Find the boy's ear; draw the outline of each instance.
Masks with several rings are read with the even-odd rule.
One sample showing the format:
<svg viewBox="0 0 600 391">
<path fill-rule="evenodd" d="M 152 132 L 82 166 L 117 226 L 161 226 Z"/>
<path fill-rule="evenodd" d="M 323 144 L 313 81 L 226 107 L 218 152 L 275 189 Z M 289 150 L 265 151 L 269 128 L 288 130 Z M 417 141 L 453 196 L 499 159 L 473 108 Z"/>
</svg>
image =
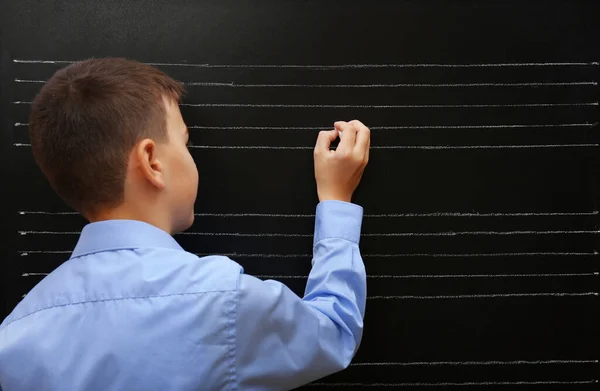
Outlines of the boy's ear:
<svg viewBox="0 0 600 391">
<path fill-rule="evenodd" d="M 162 164 L 158 158 L 156 143 L 151 139 L 145 139 L 136 144 L 134 152 L 134 157 L 142 175 L 147 181 L 160 190 L 164 189 L 166 186 Z"/>
</svg>

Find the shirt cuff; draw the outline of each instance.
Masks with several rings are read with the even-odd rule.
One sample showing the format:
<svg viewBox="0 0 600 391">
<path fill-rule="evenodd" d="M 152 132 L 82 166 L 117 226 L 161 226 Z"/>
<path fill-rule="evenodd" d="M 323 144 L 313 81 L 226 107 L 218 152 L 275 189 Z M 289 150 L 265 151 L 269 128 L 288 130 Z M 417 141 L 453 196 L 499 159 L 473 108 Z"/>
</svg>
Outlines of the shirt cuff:
<svg viewBox="0 0 600 391">
<path fill-rule="evenodd" d="M 341 238 L 359 244 L 363 212 L 363 208 L 358 205 L 341 201 L 328 200 L 321 202 L 317 205 L 316 213 L 314 241 L 315 246 L 319 241 L 330 238 Z"/>
</svg>

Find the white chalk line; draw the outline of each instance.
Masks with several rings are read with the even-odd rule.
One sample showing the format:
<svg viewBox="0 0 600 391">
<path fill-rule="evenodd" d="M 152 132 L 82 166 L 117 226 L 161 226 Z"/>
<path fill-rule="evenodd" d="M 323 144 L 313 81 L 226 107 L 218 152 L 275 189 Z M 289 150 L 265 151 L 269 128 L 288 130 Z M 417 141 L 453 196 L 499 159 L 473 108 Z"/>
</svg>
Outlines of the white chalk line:
<svg viewBox="0 0 600 391">
<path fill-rule="evenodd" d="M 28 256 L 32 254 L 70 254 L 73 252 L 69 250 L 17 250 L 17 253 L 22 257 Z"/>
<path fill-rule="evenodd" d="M 377 126 L 369 128 L 372 130 L 389 130 L 412 129 L 492 129 L 515 128 L 544 128 L 567 127 L 594 127 L 598 125 L 598 121 L 593 123 L 571 123 L 549 124 L 501 124 L 495 125 L 491 124 L 487 125 L 429 125 L 407 126 Z"/>
<path fill-rule="evenodd" d="M 493 149 L 525 149 L 548 148 L 594 148 L 599 146 L 599 144 L 587 143 L 579 144 L 550 144 L 506 145 L 417 145 L 401 145 L 379 146 L 371 146 L 370 149 L 413 150 L 438 150 Z M 211 149 L 242 150 L 315 150 L 313 146 L 240 146 L 194 145 L 189 148 L 198 149 Z"/>
<path fill-rule="evenodd" d="M 580 102 L 576 103 L 540 103 L 518 104 L 417 104 L 395 105 L 378 105 L 356 104 L 266 104 L 244 103 L 181 103 L 180 106 L 189 107 L 205 107 L 228 108 L 322 108 L 351 108 L 392 109 L 435 108 L 439 109 L 448 108 L 513 108 L 536 107 L 569 107 L 592 106 L 598 106 L 598 102 Z M 14 104 L 30 104 L 30 102 L 15 101 Z"/>
<path fill-rule="evenodd" d="M 474 68 L 481 67 L 485 68 L 492 67 L 548 67 L 571 66 L 598 66 L 599 62 L 593 61 L 591 62 L 526 62 L 504 63 L 477 63 L 455 64 L 431 63 L 412 63 L 380 64 L 335 64 L 331 65 L 325 64 L 217 64 L 201 63 L 179 62 L 144 62 L 149 65 L 160 66 L 173 66 L 207 68 L 287 68 L 310 69 L 345 69 L 368 68 Z M 71 64 L 78 61 L 74 60 L 37 60 L 13 59 L 13 63 L 30 64 Z"/>
<path fill-rule="evenodd" d="M 407 362 L 363 362 L 351 363 L 350 366 L 485 366 L 508 365 L 545 365 L 568 364 L 598 364 L 600 360 L 518 360 L 506 361 L 493 360 L 489 361 L 435 361 L 429 362 L 425 361 Z"/>
<path fill-rule="evenodd" d="M 597 122 L 593 123 L 572 123 L 550 124 L 519 124 L 477 125 L 425 125 L 371 126 L 370 130 L 416 130 L 423 129 L 438 130 L 442 129 L 449 130 L 472 129 L 481 129 L 488 130 L 492 129 L 533 128 L 545 128 L 568 127 L 592 127 L 597 126 Z M 214 126 L 190 125 L 187 129 L 214 130 L 280 130 L 284 131 L 295 130 L 309 130 L 316 131 L 327 128 L 327 126 Z M 28 124 L 15 123 L 15 126 L 28 126 Z"/>
<path fill-rule="evenodd" d="M 380 149 L 384 150 L 474 150 L 497 149 L 529 149 L 552 148 L 597 148 L 600 144 L 585 143 L 587 144 L 548 144 L 526 145 L 459 145 L 451 146 L 445 145 L 435 146 L 431 145 L 393 146 L 371 146 L 370 149 L 376 150 Z M 314 151 L 314 146 L 235 146 L 212 145 L 192 145 L 187 147 L 191 149 L 212 150 L 299 150 Z M 13 143 L 13 147 L 31 147 L 31 143 Z"/>
<path fill-rule="evenodd" d="M 352 382 L 327 383 L 321 382 L 308 384 L 307 387 L 446 387 L 469 386 L 495 386 L 504 385 L 508 386 L 513 385 L 558 385 L 595 384 L 599 382 L 597 380 L 567 381 L 559 381 L 545 380 L 543 381 L 491 381 L 469 382 L 413 382 L 391 383 L 350 383 Z"/>
<path fill-rule="evenodd" d="M 20 215 L 79 215 L 79 213 L 71 211 L 58 212 L 42 211 L 18 211 L 17 214 Z"/>
<path fill-rule="evenodd" d="M 81 231 L 16 231 L 22 236 L 27 235 L 77 235 L 81 234 Z"/>
<path fill-rule="evenodd" d="M 420 213 L 397 213 L 375 214 L 364 214 L 363 218 L 402 218 L 425 217 L 522 217 L 547 217 L 570 216 L 597 216 L 600 211 L 594 211 L 590 212 L 500 212 L 484 213 L 442 212 Z M 195 217 L 241 218 L 249 217 L 274 218 L 314 218 L 315 214 L 272 213 L 195 213 Z M 55 215 L 59 216 L 66 215 L 80 215 L 76 212 L 24 211 L 18 211 L 17 215 Z"/>
<path fill-rule="evenodd" d="M 596 86 L 599 84 L 595 81 L 555 82 L 484 82 L 462 83 L 424 83 L 360 84 L 308 84 L 264 83 L 260 84 L 252 83 L 218 82 L 211 82 L 190 81 L 186 82 L 182 82 L 182 85 L 196 87 L 219 87 L 242 88 L 446 88 L 479 87 L 543 87 L 547 86 L 551 87 L 558 86 Z M 44 84 L 48 80 L 17 79 L 13 79 L 15 83 L 36 84 Z"/>
<path fill-rule="evenodd" d="M 547 231 L 526 230 L 522 231 L 459 231 L 437 232 L 407 232 L 385 233 L 365 233 L 360 236 L 367 237 L 428 237 L 451 236 L 496 236 L 519 235 L 548 235 L 571 234 L 600 234 L 599 230 L 551 230 Z M 212 236 L 252 237 L 313 237 L 313 234 L 293 233 L 252 233 L 230 232 L 184 232 L 179 235 Z M 18 231 L 29 233 L 38 233 L 35 231 Z M 44 232 L 54 232 L 52 231 L 41 231 Z"/>
<path fill-rule="evenodd" d="M 404 257 L 415 257 L 464 258 L 489 257 L 535 257 L 564 256 L 572 257 L 573 256 L 598 256 L 598 252 L 594 251 L 595 252 L 515 252 L 493 253 L 417 253 L 387 254 L 364 254 L 363 257 L 385 258 Z"/>
<path fill-rule="evenodd" d="M 407 232 L 385 233 L 367 233 L 361 234 L 361 236 L 370 237 L 385 237 L 392 236 L 390 237 L 415 236 L 457 236 L 493 236 L 498 235 L 502 236 L 509 235 L 543 235 L 566 234 L 599 234 L 600 231 L 596 230 L 551 230 L 547 231 L 525 230 L 520 231 L 459 231 L 437 232 Z"/>
<path fill-rule="evenodd" d="M 395 213 L 387 214 L 365 214 L 364 217 L 373 218 L 402 217 L 539 217 L 562 216 L 594 216 L 598 215 L 599 211 L 595 211 L 591 212 L 503 212 L 481 213 L 442 212 L 422 213 Z"/>
<path fill-rule="evenodd" d="M 379 146 L 371 146 L 370 149 L 375 150 L 381 149 L 400 150 L 462 150 L 501 149 L 526 149 L 549 148 L 596 148 L 600 144 L 588 143 L 581 143 L 579 144 L 538 144 L 516 145 L 401 145 Z M 197 149 L 236 150 L 315 150 L 313 146 L 267 146 L 263 145 L 257 146 L 234 146 L 212 145 L 193 145 L 188 148 Z M 17 146 L 27 146 L 25 145 L 14 145 Z"/>
<path fill-rule="evenodd" d="M 550 128 L 573 127 L 595 127 L 599 123 L 572 123 L 550 124 L 510 124 L 488 125 L 418 125 L 396 126 L 373 126 L 369 129 L 376 130 L 382 131 L 387 130 L 417 130 L 421 129 L 426 130 L 439 130 L 443 129 L 450 130 L 475 129 L 491 130 L 495 129 L 532 128 Z M 189 125 L 187 129 L 214 130 L 271 130 L 280 130 L 284 131 L 297 130 L 309 130 L 316 131 L 327 128 L 327 126 L 215 126 Z M 15 122 L 14 127 L 29 127 L 28 123 Z"/>
<path fill-rule="evenodd" d="M 353 108 L 358 109 L 362 108 L 381 109 L 392 109 L 435 108 L 439 109 L 448 108 L 514 108 L 537 107 L 570 107 L 593 106 L 598 106 L 598 102 L 579 102 L 577 103 L 541 103 L 519 104 L 423 104 L 401 105 L 377 105 L 355 104 L 264 104 L 242 103 L 181 103 L 180 106 L 189 107 L 237 108 Z M 30 105 L 34 102 L 28 101 L 13 101 L 13 105 Z"/>
<path fill-rule="evenodd" d="M 20 79 L 16 78 L 15 77 L 14 82 L 19 83 L 31 83 L 36 84 L 40 83 L 42 84 L 47 82 L 49 80 L 40 80 L 24 79 Z"/>
<path fill-rule="evenodd" d="M 472 279 L 484 279 L 507 278 L 528 278 L 569 277 L 581 277 L 598 276 L 600 272 L 591 272 L 587 273 L 540 273 L 518 274 L 453 274 L 437 275 L 433 274 L 413 275 L 367 275 L 367 278 L 374 279 Z M 256 275 L 256 277 L 274 279 L 307 279 L 309 275 Z"/>
<path fill-rule="evenodd" d="M 367 299 L 374 300 L 400 300 L 411 299 L 418 300 L 441 299 L 469 299 L 492 298 L 514 298 L 537 297 L 574 297 L 599 296 L 598 292 L 583 292 L 579 293 L 563 292 L 542 292 L 538 293 L 515 293 L 493 294 L 478 294 L 456 295 L 435 295 L 427 296 L 405 295 L 375 296 L 368 296 Z"/>
<path fill-rule="evenodd" d="M 224 82 L 183 82 L 184 85 L 195 87 L 214 87 L 237 88 L 379 88 L 461 88 L 484 87 L 539 87 L 578 86 L 597 86 L 598 83 L 594 81 L 582 81 L 580 82 L 527 82 L 505 83 L 501 82 L 479 83 L 411 83 L 373 84 L 284 84 L 268 83 L 258 84 L 246 83 Z M 23 81 L 21 82 L 44 83 L 44 81 Z"/>
</svg>

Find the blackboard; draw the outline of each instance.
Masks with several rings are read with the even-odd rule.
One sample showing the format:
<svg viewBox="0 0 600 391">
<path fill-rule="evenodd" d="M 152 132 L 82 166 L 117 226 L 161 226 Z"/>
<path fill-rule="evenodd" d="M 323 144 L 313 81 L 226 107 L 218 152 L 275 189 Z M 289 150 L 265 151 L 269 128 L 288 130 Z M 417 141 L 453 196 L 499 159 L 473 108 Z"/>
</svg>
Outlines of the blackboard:
<svg viewBox="0 0 600 391">
<path fill-rule="evenodd" d="M 181 108 L 196 148 L 191 150 L 201 173 L 196 223 L 188 233 L 176 237 L 187 250 L 200 254 L 224 253 L 243 265 L 248 273 L 283 281 L 301 295 L 309 268 L 316 199 L 311 152 L 318 130 L 330 127 L 334 120 L 359 118 L 372 128 L 371 162 L 354 200 L 366 208 L 361 247 L 369 276 L 364 341 L 351 368 L 313 385 L 316 389 L 409 388 L 528 389 L 597 389 L 600 352 L 598 221 L 598 89 L 600 50 L 599 4 L 592 1 L 290 1 L 284 0 L 58 1 L 4 0 L 2 7 L 1 117 L 2 193 L 9 198 L 2 204 L 2 271 L 6 313 L 46 274 L 68 258 L 84 222 L 54 195 L 34 164 L 28 145 L 27 126 L 29 104 L 46 78 L 72 61 L 91 57 L 122 56 L 156 65 L 187 85 L 189 93 Z"/>
</svg>

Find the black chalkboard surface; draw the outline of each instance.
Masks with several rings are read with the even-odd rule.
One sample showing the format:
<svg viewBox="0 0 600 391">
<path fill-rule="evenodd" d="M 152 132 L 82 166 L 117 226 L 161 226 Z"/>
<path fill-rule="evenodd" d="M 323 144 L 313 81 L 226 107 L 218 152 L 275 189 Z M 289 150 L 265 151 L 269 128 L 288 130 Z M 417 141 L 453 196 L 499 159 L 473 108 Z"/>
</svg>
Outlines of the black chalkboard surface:
<svg viewBox="0 0 600 391">
<path fill-rule="evenodd" d="M 3 189 L 1 263 L 6 314 L 38 281 L 69 257 L 84 220 L 63 206 L 37 170 L 28 145 L 27 125 L 30 103 L 45 80 L 71 61 L 92 57 L 122 56 L 154 64 L 186 84 L 189 93 L 181 109 L 191 132 L 200 180 L 196 222 L 190 231 L 176 238 L 187 250 L 200 254 L 227 254 L 253 275 L 281 280 L 301 295 L 309 268 L 316 199 L 311 152 L 318 129 L 329 128 L 334 120 L 359 118 L 373 129 L 371 161 L 355 200 L 366 208 L 361 247 L 369 276 L 364 341 L 352 367 L 312 386 L 318 389 L 408 388 L 421 389 L 454 388 L 484 390 L 589 390 L 598 388 L 600 348 L 598 169 L 599 158 L 598 89 L 600 50 L 599 3 L 594 1 L 354 1 L 222 0 L 56 1 L 4 0 L 1 7 L 1 141 Z"/>
</svg>

